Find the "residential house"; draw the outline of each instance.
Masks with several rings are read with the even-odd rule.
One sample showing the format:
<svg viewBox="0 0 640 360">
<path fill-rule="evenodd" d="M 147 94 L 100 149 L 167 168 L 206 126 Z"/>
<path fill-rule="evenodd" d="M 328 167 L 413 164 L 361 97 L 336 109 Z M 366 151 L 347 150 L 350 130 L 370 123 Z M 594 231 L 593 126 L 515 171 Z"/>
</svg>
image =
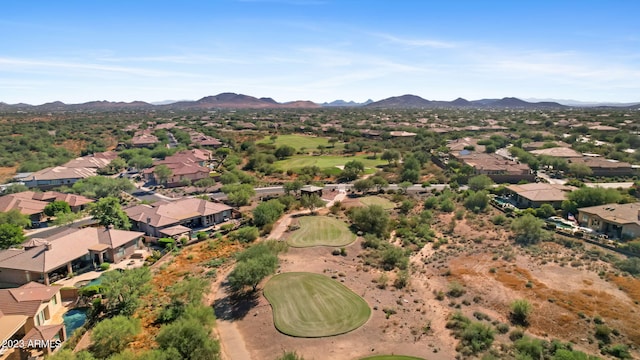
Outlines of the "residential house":
<svg viewBox="0 0 640 360">
<path fill-rule="evenodd" d="M 583 164 L 587 166 L 592 170 L 593 176 L 611 177 L 618 176 L 634 176 L 635 170 L 630 163 L 597 157 L 582 157 L 584 158 L 569 159 L 566 161 L 570 164 Z"/>
<path fill-rule="evenodd" d="M 62 165 L 63 166 L 69 168 L 93 168 L 97 169 L 102 168 L 110 164 L 112 160 L 118 157 L 117 153 L 114 151 L 110 151 L 106 152 L 96 153 L 74 159 Z"/>
<path fill-rule="evenodd" d="M 452 157 L 464 164 L 473 168 L 474 175 L 478 175 L 485 174 L 497 183 L 517 183 L 521 181 L 527 181 L 532 182 L 535 180 L 535 176 L 528 166 L 513 160 L 506 159 L 496 154 L 479 153 L 463 150 L 456 153 L 452 153 Z"/>
<path fill-rule="evenodd" d="M 132 137 L 131 142 L 131 146 L 138 148 L 142 148 L 146 147 L 149 148 L 154 146 L 159 143 L 159 139 L 149 131 L 138 132 Z"/>
<path fill-rule="evenodd" d="M 46 286 L 60 277 L 89 268 L 94 268 L 104 262 L 118 263 L 141 247 L 143 233 L 100 227 L 101 228 L 88 227 L 81 229 L 71 228 L 45 239 L 34 238 L 22 244 L 22 249 L 9 249 L 0 251 L 0 283 L 22 284 L 34 281 L 43 282 Z"/>
<path fill-rule="evenodd" d="M 205 135 L 201 133 L 197 132 L 191 132 L 190 134 L 191 142 L 196 145 L 199 145 L 204 147 L 208 147 L 217 148 L 222 146 L 223 145 L 221 141 L 213 137 Z"/>
<path fill-rule="evenodd" d="M 44 220 L 44 209 L 50 202 L 57 201 L 64 201 L 69 204 L 73 212 L 77 212 L 83 210 L 88 204 L 93 202 L 94 200 L 78 195 L 55 192 L 50 191 L 46 192 L 40 192 L 27 191 L 18 193 L 11 194 L 0 197 L 0 212 L 5 212 L 16 209 L 20 211 L 21 214 L 29 216 L 31 221 L 38 222 Z"/>
<path fill-rule="evenodd" d="M 578 209 L 578 220 L 582 226 L 588 227 L 611 238 L 615 238 L 619 239 L 640 237 L 640 202 L 635 203 L 621 204 L 609 204 L 582 208 Z"/>
<path fill-rule="evenodd" d="M 37 357 L 48 354 L 56 350 L 67 337 L 63 323 L 57 323 L 53 316 L 63 310 L 59 286 L 48 286 L 33 282 L 29 282 L 17 288 L 0 290 L 0 339 L 4 345 L 6 340 L 23 340 L 25 347 L 21 348 L 0 348 L 0 359 L 4 360 Z M 45 344 L 46 341 L 50 346 L 35 347 L 30 348 L 26 345 Z"/>
<path fill-rule="evenodd" d="M 144 204 L 138 205 L 124 209 L 124 210 L 132 222 L 134 228 L 145 233 L 150 236 L 156 237 L 175 236 L 177 231 L 184 231 L 184 227 L 191 229 L 209 227 L 225 221 L 232 217 L 232 208 L 226 205 L 212 202 L 196 198 L 184 198 L 173 202 L 165 201 L 159 201 L 152 204 Z M 174 228 L 179 225 L 183 226 L 182 228 Z"/>
<path fill-rule="evenodd" d="M 160 182 L 155 175 L 155 167 L 159 165 L 166 165 L 171 171 L 171 176 L 167 179 L 166 186 L 171 187 L 181 186 L 188 182 L 192 183 L 210 176 L 210 169 L 206 167 L 211 158 L 211 152 L 207 150 L 195 149 L 179 152 L 162 160 L 155 162 L 154 167 L 144 170 L 143 173 L 147 181 L 153 180 L 157 183 Z"/>
<path fill-rule="evenodd" d="M 67 186 L 71 186 L 76 182 L 82 179 L 97 175 L 96 169 L 83 167 L 72 168 L 61 166 L 51 168 L 47 168 L 33 173 L 23 181 L 28 188 L 38 188 L 44 190 L 46 190 L 64 185 Z"/>
<path fill-rule="evenodd" d="M 537 183 L 527 183 L 529 184 L 510 185 L 506 187 L 507 192 L 511 194 L 516 203 L 519 208 L 537 208 L 544 204 L 550 204 L 556 209 L 560 208 L 563 201 L 567 199 L 567 194 L 576 189 L 575 187 L 557 184 Z"/>
<path fill-rule="evenodd" d="M 478 139 L 467 137 L 463 137 L 465 138 L 461 138 L 449 141 L 446 146 L 451 152 L 455 152 L 465 150 L 480 152 L 484 152 L 486 148 L 484 145 L 478 145 Z"/>
<path fill-rule="evenodd" d="M 529 151 L 532 154 L 540 156 L 541 155 L 556 157 L 563 158 L 579 158 L 583 157 L 583 154 L 572 149 L 567 147 L 562 147 L 561 146 L 557 147 L 547 148 Z"/>
</svg>

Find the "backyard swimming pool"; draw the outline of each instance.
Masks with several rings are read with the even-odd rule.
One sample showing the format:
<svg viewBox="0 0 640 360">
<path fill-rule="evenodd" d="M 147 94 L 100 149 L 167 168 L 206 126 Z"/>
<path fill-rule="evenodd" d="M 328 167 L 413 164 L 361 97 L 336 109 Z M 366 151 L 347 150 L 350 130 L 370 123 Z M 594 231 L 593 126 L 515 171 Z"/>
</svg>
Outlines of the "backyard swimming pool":
<svg viewBox="0 0 640 360">
<path fill-rule="evenodd" d="M 63 320 L 67 336 L 70 337 L 76 329 L 80 328 L 86 321 L 88 309 L 86 308 L 75 308 L 77 309 L 72 309 L 63 314 Z"/>
</svg>

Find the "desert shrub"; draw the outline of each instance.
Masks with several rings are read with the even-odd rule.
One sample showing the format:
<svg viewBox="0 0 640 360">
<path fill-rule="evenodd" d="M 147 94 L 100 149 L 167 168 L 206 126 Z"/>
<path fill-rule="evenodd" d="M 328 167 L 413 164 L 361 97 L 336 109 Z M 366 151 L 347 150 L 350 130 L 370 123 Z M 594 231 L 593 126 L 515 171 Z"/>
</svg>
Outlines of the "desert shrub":
<svg viewBox="0 0 640 360">
<path fill-rule="evenodd" d="M 205 232 L 200 231 L 202 232 L 197 232 L 196 236 L 199 241 L 202 241 L 208 238 L 208 234 Z"/>
<path fill-rule="evenodd" d="M 451 297 L 457 298 L 465 294 L 466 291 L 463 286 L 459 283 L 454 281 L 449 284 L 449 288 L 447 294 Z"/>
<path fill-rule="evenodd" d="M 110 264 L 105 262 L 106 263 L 101 263 L 100 266 L 99 265 L 101 271 L 105 271 L 109 269 L 110 268 Z"/>
<path fill-rule="evenodd" d="M 394 281 L 394 285 L 397 289 L 401 289 L 405 287 L 409 284 L 410 278 L 409 272 L 406 269 L 399 272 L 398 275 Z"/>
<path fill-rule="evenodd" d="M 506 334 L 509 330 L 509 325 L 504 323 L 500 323 L 496 325 L 496 330 L 501 334 Z"/>
<path fill-rule="evenodd" d="M 507 220 L 507 218 L 503 215 L 500 214 L 493 217 L 492 216 L 491 222 L 495 225 L 500 225 L 504 224 Z"/>
<path fill-rule="evenodd" d="M 524 336 L 524 332 L 520 329 L 515 329 L 509 333 L 509 339 L 512 341 L 516 341 Z"/>
<path fill-rule="evenodd" d="M 610 355 L 616 357 L 620 359 L 631 359 L 634 357 L 630 354 L 629 350 L 629 346 L 622 344 L 615 344 L 617 345 L 612 345 L 603 347 L 601 351 L 603 354 Z"/>
<path fill-rule="evenodd" d="M 461 312 L 456 312 L 449 317 L 446 327 L 452 331 L 455 337 L 460 339 L 460 345 L 456 348 L 464 354 L 473 354 L 488 349 L 491 345 L 494 339 L 494 332 L 490 325 L 479 322 L 474 322 L 460 313 Z"/>
<path fill-rule="evenodd" d="M 607 325 L 601 324 L 596 324 L 595 329 L 595 337 L 605 343 L 609 343 L 610 341 L 610 336 L 612 331 Z"/>
<path fill-rule="evenodd" d="M 246 226 L 248 227 L 243 227 L 233 232 L 229 235 L 232 240 L 236 240 L 244 243 L 248 243 L 252 242 L 258 238 L 259 232 L 258 228 L 251 226 Z"/>
<path fill-rule="evenodd" d="M 527 356 L 531 359 L 542 359 L 545 351 L 543 344 L 541 340 L 525 336 L 513 342 L 517 351 L 520 356 Z"/>
<path fill-rule="evenodd" d="M 532 305 L 525 299 L 517 299 L 512 302 L 510 307 L 511 309 L 511 319 L 515 324 L 526 325 L 528 324 L 528 318 L 532 310 Z"/>
</svg>

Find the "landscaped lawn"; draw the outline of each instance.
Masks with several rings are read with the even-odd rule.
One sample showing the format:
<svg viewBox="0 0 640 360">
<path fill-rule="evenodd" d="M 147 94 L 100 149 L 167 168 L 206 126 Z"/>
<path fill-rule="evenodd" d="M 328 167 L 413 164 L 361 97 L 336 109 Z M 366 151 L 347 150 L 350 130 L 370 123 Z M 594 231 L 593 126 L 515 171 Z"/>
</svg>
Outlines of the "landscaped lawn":
<svg viewBox="0 0 640 360">
<path fill-rule="evenodd" d="M 312 151 L 317 149 L 318 145 L 322 145 L 328 148 L 330 145 L 327 138 L 301 135 L 278 135 L 275 143 L 267 136 L 257 142 L 259 144 L 273 144 L 277 147 L 284 145 L 288 145 L 294 147 L 297 151 L 304 147 L 306 150 Z M 336 144 L 337 148 L 342 145 Z M 331 150 L 332 148 L 328 149 Z"/>
<path fill-rule="evenodd" d="M 364 300 L 345 286 L 337 281 L 323 275 L 301 272 L 292 273 L 283 273 L 272 277 L 264 287 L 264 295 L 270 303 L 273 309 L 275 327 L 281 332 L 288 335 L 298 337 L 321 337 L 337 335 L 349 332 L 363 325 L 370 318 L 371 310 Z"/>
<path fill-rule="evenodd" d="M 377 196 L 367 196 L 359 198 L 357 200 L 365 206 L 376 205 L 378 205 L 382 207 L 387 210 L 393 209 L 397 205 L 391 201 L 387 199 Z"/>
<path fill-rule="evenodd" d="M 362 360 L 425 360 L 422 358 L 414 357 L 410 356 L 394 355 L 381 355 L 377 356 L 373 356 L 359 359 Z"/>
<path fill-rule="evenodd" d="M 318 156 L 301 155 L 297 155 L 286 159 L 275 162 L 275 165 L 282 170 L 295 169 L 310 166 L 317 166 L 320 168 L 326 168 L 340 166 L 344 166 L 347 162 L 355 160 L 361 161 L 365 167 L 365 173 L 374 173 L 376 166 L 386 164 L 386 161 L 377 159 L 375 160 L 367 158 L 367 155 L 349 156 L 322 155 Z"/>
<path fill-rule="evenodd" d="M 324 216 L 306 216 L 299 218 L 300 229 L 295 231 L 288 237 L 287 241 L 290 246 L 297 247 L 326 246 L 345 246 L 355 241 L 356 237 L 350 230 L 346 223 L 336 219 Z"/>
</svg>

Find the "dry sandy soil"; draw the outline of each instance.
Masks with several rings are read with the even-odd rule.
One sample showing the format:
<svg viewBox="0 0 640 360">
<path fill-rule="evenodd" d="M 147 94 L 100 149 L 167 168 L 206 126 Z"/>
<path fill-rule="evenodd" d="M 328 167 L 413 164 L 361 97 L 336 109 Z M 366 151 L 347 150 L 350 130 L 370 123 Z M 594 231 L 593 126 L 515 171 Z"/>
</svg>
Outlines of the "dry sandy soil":
<svg viewBox="0 0 640 360">
<path fill-rule="evenodd" d="M 640 280 L 616 276 L 609 265 L 599 260 L 579 259 L 585 255 L 554 243 L 546 243 L 527 251 L 512 245 L 507 230 L 480 218 L 457 221 L 453 234 L 444 234 L 452 214 L 441 214 L 433 226 L 439 237 L 447 238 L 449 243 L 437 249 L 428 244 L 411 258 L 412 278 L 409 288 L 398 290 L 391 285 L 395 274 L 388 271 L 389 285 L 383 290 L 376 285 L 380 270 L 363 265 L 361 239 L 347 247 L 347 256 L 332 256 L 330 247 L 291 249 L 281 256 L 280 272 L 306 271 L 330 276 L 343 283 L 365 299 L 373 310 L 370 320 L 362 327 L 344 335 L 318 339 L 295 338 L 280 333 L 275 329 L 270 305 L 260 292 L 249 308 L 244 308 L 232 317 L 234 341 L 244 342 L 245 355 L 233 358 L 246 358 L 247 351 L 251 359 L 274 359 L 284 351 L 295 351 L 306 359 L 353 359 L 378 354 L 401 354 L 433 359 L 451 359 L 455 357 L 457 341 L 445 327 L 448 315 L 459 310 L 472 319 L 474 312 L 481 312 L 489 316 L 493 322 L 509 323 L 509 305 L 514 299 L 525 298 L 533 304 L 534 310 L 526 333 L 546 340 L 557 339 L 574 342 L 574 348 L 593 354 L 599 353 L 594 333 L 593 317 L 600 316 L 608 326 L 620 332 L 620 336 L 613 336 L 612 343 L 640 344 L 640 305 Z M 464 284 L 466 292 L 462 297 L 437 300 L 434 294 L 439 291 L 447 292 L 449 284 L 454 281 Z M 495 347 L 511 343 L 507 335 L 496 335 Z M 382 309 L 392 309 L 397 311 L 387 319 Z M 223 289 L 218 292 L 218 298 L 229 295 Z M 605 270 L 607 275 L 599 276 L 600 270 Z M 430 330 L 424 331 L 425 325 L 430 325 Z"/>
</svg>

